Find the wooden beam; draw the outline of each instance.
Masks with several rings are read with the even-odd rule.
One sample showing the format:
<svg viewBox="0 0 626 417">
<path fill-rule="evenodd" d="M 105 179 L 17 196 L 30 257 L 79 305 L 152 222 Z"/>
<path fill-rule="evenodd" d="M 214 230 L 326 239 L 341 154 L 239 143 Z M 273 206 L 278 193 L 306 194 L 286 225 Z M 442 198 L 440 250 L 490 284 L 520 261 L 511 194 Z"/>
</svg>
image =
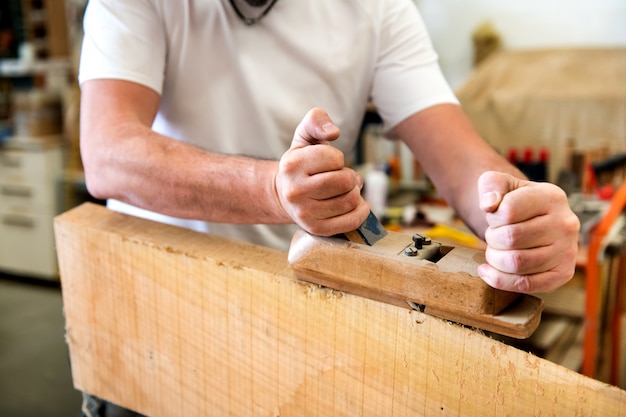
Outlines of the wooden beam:
<svg viewBox="0 0 626 417">
<path fill-rule="evenodd" d="M 626 392 L 488 338 L 481 333 L 419 312 L 298 281 L 288 266 L 286 253 L 126 216 L 87 203 L 56 218 L 55 225 L 74 384 L 78 388 L 150 416 L 418 416 L 442 415 L 479 416 L 593 415 L 602 416 L 626 416 Z"/>
</svg>

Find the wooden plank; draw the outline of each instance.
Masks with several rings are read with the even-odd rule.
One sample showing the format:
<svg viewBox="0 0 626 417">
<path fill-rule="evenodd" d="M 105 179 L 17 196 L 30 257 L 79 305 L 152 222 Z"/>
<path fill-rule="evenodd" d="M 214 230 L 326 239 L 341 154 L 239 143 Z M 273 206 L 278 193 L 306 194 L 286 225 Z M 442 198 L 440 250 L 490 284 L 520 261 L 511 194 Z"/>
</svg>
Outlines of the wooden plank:
<svg viewBox="0 0 626 417">
<path fill-rule="evenodd" d="M 186 415 L 205 416 L 454 416 L 626 415 L 626 392 L 591 379 L 501 343 L 472 330 L 418 312 L 298 281 L 288 266 L 285 253 L 126 216 L 87 203 L 56 218 L 55 224 L 74 386 L 153 417 Z"/>
</svg>

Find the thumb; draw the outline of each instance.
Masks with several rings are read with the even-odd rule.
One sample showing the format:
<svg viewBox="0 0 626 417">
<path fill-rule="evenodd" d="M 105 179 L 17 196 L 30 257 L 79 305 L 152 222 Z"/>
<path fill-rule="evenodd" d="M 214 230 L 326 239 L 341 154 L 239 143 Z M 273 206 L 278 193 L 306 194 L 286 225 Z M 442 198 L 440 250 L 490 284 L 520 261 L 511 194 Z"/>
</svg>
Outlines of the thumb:
<svg viewBox="0 0 626 417">
<path fill-rule="evenodd" d="M 290 149 L 295 149 L 317 144 L 324 144 L 328 141 L 336 140 L 340 134 L 339 128 L 334 124 L 326 111 L 319 108 L 313 108 L 304 117 L 297 127 L 291 144 Z"/>
<path fill-rule="evenodd" d="M 506 194 L 522 186 L 524 181 L 517 178 L 509 174 L 495 171 L 486 171 L 479 177 L 477 187 L 479 195 L 479 204 L 481 209 L 487 213 L 493 213 L 497 210 Z"/>
</svg>

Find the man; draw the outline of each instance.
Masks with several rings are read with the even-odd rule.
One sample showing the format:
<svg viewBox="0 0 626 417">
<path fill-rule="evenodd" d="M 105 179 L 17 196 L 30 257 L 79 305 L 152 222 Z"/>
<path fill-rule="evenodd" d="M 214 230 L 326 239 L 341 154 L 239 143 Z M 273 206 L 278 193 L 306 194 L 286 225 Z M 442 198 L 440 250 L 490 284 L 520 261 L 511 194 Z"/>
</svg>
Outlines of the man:
<svg viewBox="0 0 626 417">
<path fill-rule="evenodd" d="M 91 0 L 87 10 L 79 80 L 82 88 L 81 145 L 88 190 L 96 197 L 108 200 L 111 209 L 286 250 L 295 225 L 320 236 L 355 230 L 370 212 L 360 193 L 364 181 L 351 169 L 344 167 L 344 154 L 353 148 L 368 99 L 374 103 L 389 134 L 406 142 L 440 192 L 473 230 L 487 242 L 486 261 L 478 273 L 493 287 L 520 292 L 550 291 L 568 281 L 574 272 L 579 222 L 568 206 L 566 195 L 554 185 L 529 182 L 476 134 L 439 70 L 436 56 L 416 8 L 410 0 L 179 0 Z"/>
</svg>

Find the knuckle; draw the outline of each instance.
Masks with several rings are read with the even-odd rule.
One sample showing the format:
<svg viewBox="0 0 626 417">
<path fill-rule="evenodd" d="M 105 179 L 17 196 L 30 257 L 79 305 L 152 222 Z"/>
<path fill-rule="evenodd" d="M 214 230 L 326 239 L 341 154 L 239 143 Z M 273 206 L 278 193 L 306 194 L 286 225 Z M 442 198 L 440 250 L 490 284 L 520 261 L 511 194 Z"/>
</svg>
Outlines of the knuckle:
<svg viewBox="0 0 626 417">
<path fill-rule="evenodd" d="M 279 166 L 280 166 L 280 170 L 286 173 L 292 173 L 296 171 L 302 165 L 299 159 L 295 157 L 297 151 L 289 151 L 284 154 L 280 161 Z"/>
<path fill-rule="evenodd" d="M 502 286 L 500 277 L 498 275 L 494 275 L 492 274 L 491 278 L 490 276 L 490 281 L 491 285 L 495 288 L 501 288 L 501 286 Z"/>
<path fill-rule="evenodd" d="M 520 292 L 526 293 L 531 292 L 534 290 L 533 286 L 533 282 L 531 278 L 527 275 L 523 275 L 518 277 L 515 281 L 514 286 L 515 291 Z"/>
<path fill-rule="evenodd" d="M 513 219 L 515 218 L 515 207 L 510 204 L 502 203 L 499 207 L 497 213 L 495 215 L 502 223 L 507 224 L 513 223 Z"/>
<path fill-rule="evenodd" d="M 346 226 L 348 227 L 348 231 L 355 230 L 362 224 L 363 220 L 358 216 L 351 216 Z"/>
<path fill-rule="evenodd" d="M 507 255 L 507 263 L 509 268 L 512 273 L 523 270 L 526 262 L 524 257 L 520 251 L 510 251 Z"/>
<path fill-rule="evenodd" d="M 515 244 L 523 237 L 524 233 L 523 228 L 516 224 L 512 224 L 501 228 L 503 236 L 502 235 L 503 242 L 506 247 L 515 247 Z"/>
<path fill-rule="evenodd" d="M 580 221 L 576 215 L 570 211 L 570 215 L 565 217 L 564 221 L 566 230 L 567 230 L 570 234 L 577 235 L 580 229 Z"/>
<path fill-rule="evenodd" d="M 326 228 L 321 227 L 320 223 L 313 223 L 309 225 L 309 227 L 308 231 L 311 233 L 315 235 L 322 236 L 327 236 L 333 233 L 328 233 L 328 231 L 324 229 Z"/>
<path fill-rule="evenodd" d="M 328 146 L 324 148 L 326 148 L 329 150 L 329 154 L 328 157 L 331 158 L 334 165 L 340 167 L 344 167 L 345 161 L 344 155 L 343 152 L 336 148 L 332 146 Z"/>
<path fill-rule="evenodd" d="M 557 185 L 549 183 L 544 183 L 547 187 L 551 187 L 553 191 L 554 199 L 560 202 L 567 202 L 568 198 L 568 197 L 565 191 Z"/>
<path fill-rule="evenodd" d="M 328 178 L 328 184 L 323 184 L 322 187 L 333 190 L 338 195 L 344 194 L 347 196 L 349 196 L 355 188 L 355 182 L 353 178 L 348 175 L 344 174 L 338 174 Z"/>
<path fill-rule="evenodd" d="M 323 161 L 324 164 L 337 170 L 344 168 L 344 154 L 338 149 L 332 146 L 314 146 L 307 149 L 307 158 L 313 160 L 320 162 Z"/>
<path fill-rule="evenodd" d="M 335 215 L 342 215 L 347 214 L 355 210 L 359 206 L 361 198 L 359 193 L 352 190 L 334 199 L 333 208 Z"/>
<path fill-rule="evenodd" d="M 572 278 L 576 272 L 576 259 L 578 252 L 577 247 L 575 246 L 564 252 L 564 256 L 561 259 L 561 264 L 557 267 L 560 271 L 559 275 L 563 277 L 563 281 L 566 282 Z"/>
<path fill-rule="evenodd" d="M 492 272 L 489 276 L 489 284 L 493 287 L 499 289 L 505 289 L 503 285 L 504 283 L 502 278 L 500 274 L 498 273 L 494 273 Z"/>
<path fill-rule="evenodd" d="M 351 210 L 358 206 L 361 200 L 361 196 L 357 189 L 353 187 L 351 191 L 346 194 L 347 199 L 349 206 Z"/>
<path fill-rule="evenodd" d="M 292 183 L 290 182 L 288 183 L 282 187 L 282 195 L 284 196 L 285 200 L 292 204 L 297 201 L 301 194 L 301 193 L 298 188 Z M 297 207 L 296 207 L 296 211 L 297 211 L 301 208 Z"/>
</svg>

